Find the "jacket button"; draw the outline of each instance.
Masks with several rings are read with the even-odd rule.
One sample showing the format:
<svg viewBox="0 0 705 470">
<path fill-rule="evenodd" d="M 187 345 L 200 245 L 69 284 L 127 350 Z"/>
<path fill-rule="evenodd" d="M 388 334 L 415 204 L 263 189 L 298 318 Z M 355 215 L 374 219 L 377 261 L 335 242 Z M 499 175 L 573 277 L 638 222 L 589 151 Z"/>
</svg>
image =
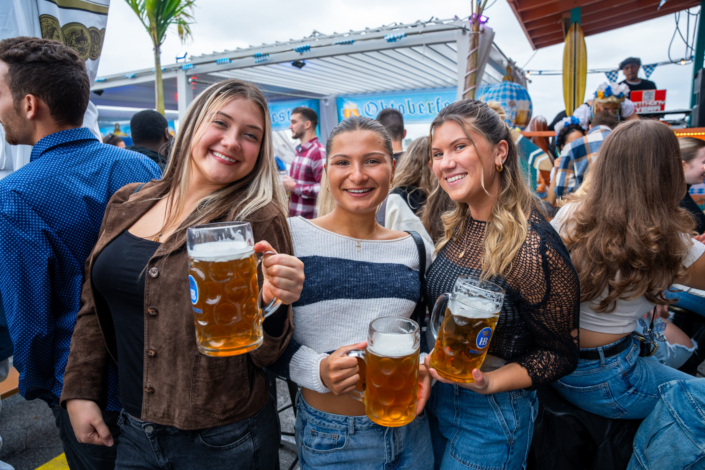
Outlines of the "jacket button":
<svg viewBox="0 0 705 470">
<path fill-rule="evenodd" d="M 149 307 L 148 310 L 148 314 L 153 317 L 156 317 L 158 314 L 159 313 L 157 308 L 155 307 Z"/>
<path fill-rule="evenodd" d="M 147 349 L 147 355 L 150 357 L 156 357 L 157 355 L 157 351 L 154 349 Z"/>
<path fill-rule="evenodd" d="M 148 270 L 149 274 L 152 278 L 156 278 L 159 276 L 159 272 L 158 268 L 154 267 L 153 267 Z"/>
<path fill-rule="evenodd" d="M 144 386 L 144 391 L 149 394 L 153 394 L 154 392 L 154 388 L 150 386 L 146 386 L 145 388 Z"/>
</svg>

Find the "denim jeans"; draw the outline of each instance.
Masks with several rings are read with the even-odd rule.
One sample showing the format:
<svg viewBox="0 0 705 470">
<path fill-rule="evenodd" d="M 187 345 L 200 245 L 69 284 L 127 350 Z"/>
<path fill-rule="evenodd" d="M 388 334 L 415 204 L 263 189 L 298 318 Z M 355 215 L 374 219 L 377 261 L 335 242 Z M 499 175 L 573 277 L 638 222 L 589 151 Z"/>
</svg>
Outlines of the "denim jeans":
<svg viewBox="0 0 705 470">
<path fill-rule="evenodd" d="M 433 469 L 433 455 L 427 414 L 423 413 L 408 425 L 394 428 L 380 426 L 372 421 L 366 416 L 347 416 L 328 413 L 316 409 L 307 404 L 300 393 L 297 400 L 297 414 L 295 428 L 296 441 L 301 469 L 306 470 L 327 468 L 333 470 L 429 470 Z"/>
<path fill-rule="evenodd" d="M 654 409 L 659 397 L 658 387 L 662 384 L 674 380 L 690 380 L 692 376 L 662 364 L 652 358 L 639 357 L 639 341 L 630 335 L 614 343 L 601 347 L 582 350 L 598 351 L 603 358 L 595 360 L 580 359 L 577 368 L 573 373 L 558 380 L 553 385 L 564 398 L 582 409 L 601 416 L 614 419 L 643 419 Z M 630 341 L 632 345 L 614 357 L 604 358 L 603 350 L 622 341 Z"/>
<path fill-rule="evenodd" d="M 684 365 L 697 349 L 697 343 L 690 348 L 680 344 L 670 344 L 663 335 L 661 340 L 656 340 L 658 347 L 655 353 L 651 358 L 658 361 L 660 363 L 675 369 L 677 369 Z M 637 326 L 636 333 L 643 335 L 645 330 L 640 323 Z M 655 329 L 660 324 L 668 321 L 658 317 L 655 322 Z"/>
<path fill-rule="evenodd" d="M 120 422 L 121 436 L 118 444 L 116 470 L 129 469 L 151 470 L 162 469 L 176 470 L 221 469 L 256 470 L 270 470 L 279 468 L 280 426 L 271 397 L 265 406 L 252 417 L 233 423 L 217 427 L 193 431 L 187 431 L 139 420 L 122 411 Z"/>
<path fill-rule="evenodd" d="M 660 399 L 653 410 L 640 426 L 633 443 L 634 453 L 627 470 L 695 469 L 705 469 L 705 379 L 694 379 L 686 381 L 673 381 L 659 386 Z"/>
<path fill-rule="evenodd" d="M 51 408 L 53 412 L 67 463 L 71 470 L 114 470 L 117 453 L 117 445 L 110 447 L 99 445 L 79 443 L 76 438 L 70 420 L 68 411 L 57 405 Z M 103 418 L 113 437 L 115 444 L 120 443 L 121 433 L 118 423 L 120 412 L 114 411 L 102 411 Z"/>
<path fill-rule="evenodd" d="M 443 384 L 439 382 L 433 386 L 431 398 L 427 406 L 431 428 L 436 469 L 447 470 L 464 469 L 487 470 L 513 470 L 525 468 L 538 409 L 536 393 L 532 391 L 521 390 L 485 395 L 479 394 L 456 385 Z"/>
</svg>

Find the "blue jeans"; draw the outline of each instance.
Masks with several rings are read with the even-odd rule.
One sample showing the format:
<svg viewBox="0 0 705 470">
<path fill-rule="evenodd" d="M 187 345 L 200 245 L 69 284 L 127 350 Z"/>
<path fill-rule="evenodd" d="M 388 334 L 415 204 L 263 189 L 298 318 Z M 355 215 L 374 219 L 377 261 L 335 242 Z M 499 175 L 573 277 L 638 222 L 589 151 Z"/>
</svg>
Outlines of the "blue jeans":
<svg viewBox="0 0 705 470">
<path fill-rule="evenodd" d="M 652 412 L 639 428 L 633 443 L 634 453 L 629 463 L 628 470 L 690 469 L 705 469 L 705 379 L 694 379 L 687 381 L 675 381 L 664 384 L 659 387 L 660 398 Z"/>
<path fill-rule="evenodd" d="M 465 469 L 486 470 L 513 470 L 525 468 L 533 432 L 534 424 L 538 411 L 538 404 L 535 391 L 518 390 L 488 395 L 482 395 L 458 386 L 439 383 L 434 384 L 428 408 L 435 461 L 435 468 L 445 470 Z"/>
<path fill-rule="evenodd" d="M 684 365 L 693 354 L 697 348 L 697 344 L 695 344 L 690 348 L 687 347 L 681 344 L 671 344 L 663 337 L 664 341 L 656 340 L 658 347 L 655 353 L 651 358 L 658 361 L 660 363 L 675 369 L 679 368 Z M 640 322 L 637 326 L 636 333 L 643 335 L 645 331 Z M 655 320 L 655 329 L 661 323 L 666 323 L 667 321 L 660 318 Z"/>
<path fill-rule="evenodd" d="M 230 424 L 201 430 L 187 431 L 139 420 L 122 411 L 119 423 L 121 434 L 117 447 L 116 470 L 130 469 L 151 470 L 190 470 L 207 469 L 270 470 L 279 468 L 280 429 L 277 413 L 270 398 L 266 405 L 252 417 Z"/>
<path fill-rule="evenodd" d="M 346 416 L 327 413 L 316 409 L 308 405 L 300 393 L 298 397 L 295 435 L 301 469 L 306 470 L 326 468 L 340 470 L 431 470 L 433 466 L 433 455 L 427 414 L 423 413 L 408 425 L 394 428 L 384 427 L 373 422 L 366 416 Z"/>
<path fill-rule="evenodd" d="M 674 380 L 690 380 L 692 376 L 662 364 L 652 358 L 639 357 L 639 341 L 630 335 L 614 343 L 600 347 L 581 350 L 597 351 L 602 355 L 603 350 L 623 341 L 630 341 L 632 345 L 616 356 L 594 360 L 580 359 L 577 368 L 573 373 L 558 380 L 553 385 L 562 396 L 579 408 L 604 417 L 615 419 L 644 419 L 653 409 L 659 398 L 658 388 L 661 384 Z"/>
</svg>

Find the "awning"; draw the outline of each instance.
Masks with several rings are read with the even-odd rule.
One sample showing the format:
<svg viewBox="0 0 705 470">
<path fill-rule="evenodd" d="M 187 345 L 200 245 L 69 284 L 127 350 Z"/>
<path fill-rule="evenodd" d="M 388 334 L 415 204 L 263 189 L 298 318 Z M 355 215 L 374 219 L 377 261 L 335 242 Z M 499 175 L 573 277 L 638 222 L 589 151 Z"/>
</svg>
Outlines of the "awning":
<svg viewBox="0 0 705 470">
<path fill-rule="evenodd" d="M 700 0 L 669 0 L 659 9 L 660 0 L 507 0 L 534 50 L 564 42 L 566 32 L 570 25 L 571 9 L 581 7 L 580 23 L 586 37 L 667 15 L 686 9 L 700 6 Z"/>
</svg>

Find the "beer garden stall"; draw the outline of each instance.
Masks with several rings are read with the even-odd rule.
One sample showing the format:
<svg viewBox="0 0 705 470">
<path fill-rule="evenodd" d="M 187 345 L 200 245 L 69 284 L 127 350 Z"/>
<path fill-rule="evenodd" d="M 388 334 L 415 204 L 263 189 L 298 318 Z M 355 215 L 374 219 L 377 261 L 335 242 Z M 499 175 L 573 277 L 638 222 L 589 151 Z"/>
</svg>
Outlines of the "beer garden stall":
<svg viewBox="0 0 705 470">
<path fill-rule="evenodd" d="M 465 76 L 470 43 L 470 26 L 468 20 L 457 18 L 391 25 L 343 33 L 324 34 L 317 32 L 306 38 L 191 57 L 185 61 L 163 67 L 165 109 L 175 117 L 182 118 L 192 100 L 209 85 L 228 78 L 237 78 L 256 83 L 264 92 L 270 107 L 277 154 L 287 160 L 293 155 L 293 143 L 287 135 L 291 110 L 297 106 L 311 106 L 319 115 L 319 135 L 324 142 L 331 129 L 343 118 L 352 115 L 375 117 L 382 108 L 392 107 L 403 113 L 406 125 L 430 123 L 440 109 L 452 102 L 462 93 L 462 83 Z M 98 78 L 92 89 L 91 99 L 99 107 L 102 125 L 117 112 L 155 107 L 153 69 L 143 69 Z M 525 85 L 524 71 L 518 70 L 493 41 L 494 34 L 488 27 L 479 48 L 478 75 L 484 85 L 501 82 L 508 66 L 513 66 L 515 82 Z"/>
</svg>

